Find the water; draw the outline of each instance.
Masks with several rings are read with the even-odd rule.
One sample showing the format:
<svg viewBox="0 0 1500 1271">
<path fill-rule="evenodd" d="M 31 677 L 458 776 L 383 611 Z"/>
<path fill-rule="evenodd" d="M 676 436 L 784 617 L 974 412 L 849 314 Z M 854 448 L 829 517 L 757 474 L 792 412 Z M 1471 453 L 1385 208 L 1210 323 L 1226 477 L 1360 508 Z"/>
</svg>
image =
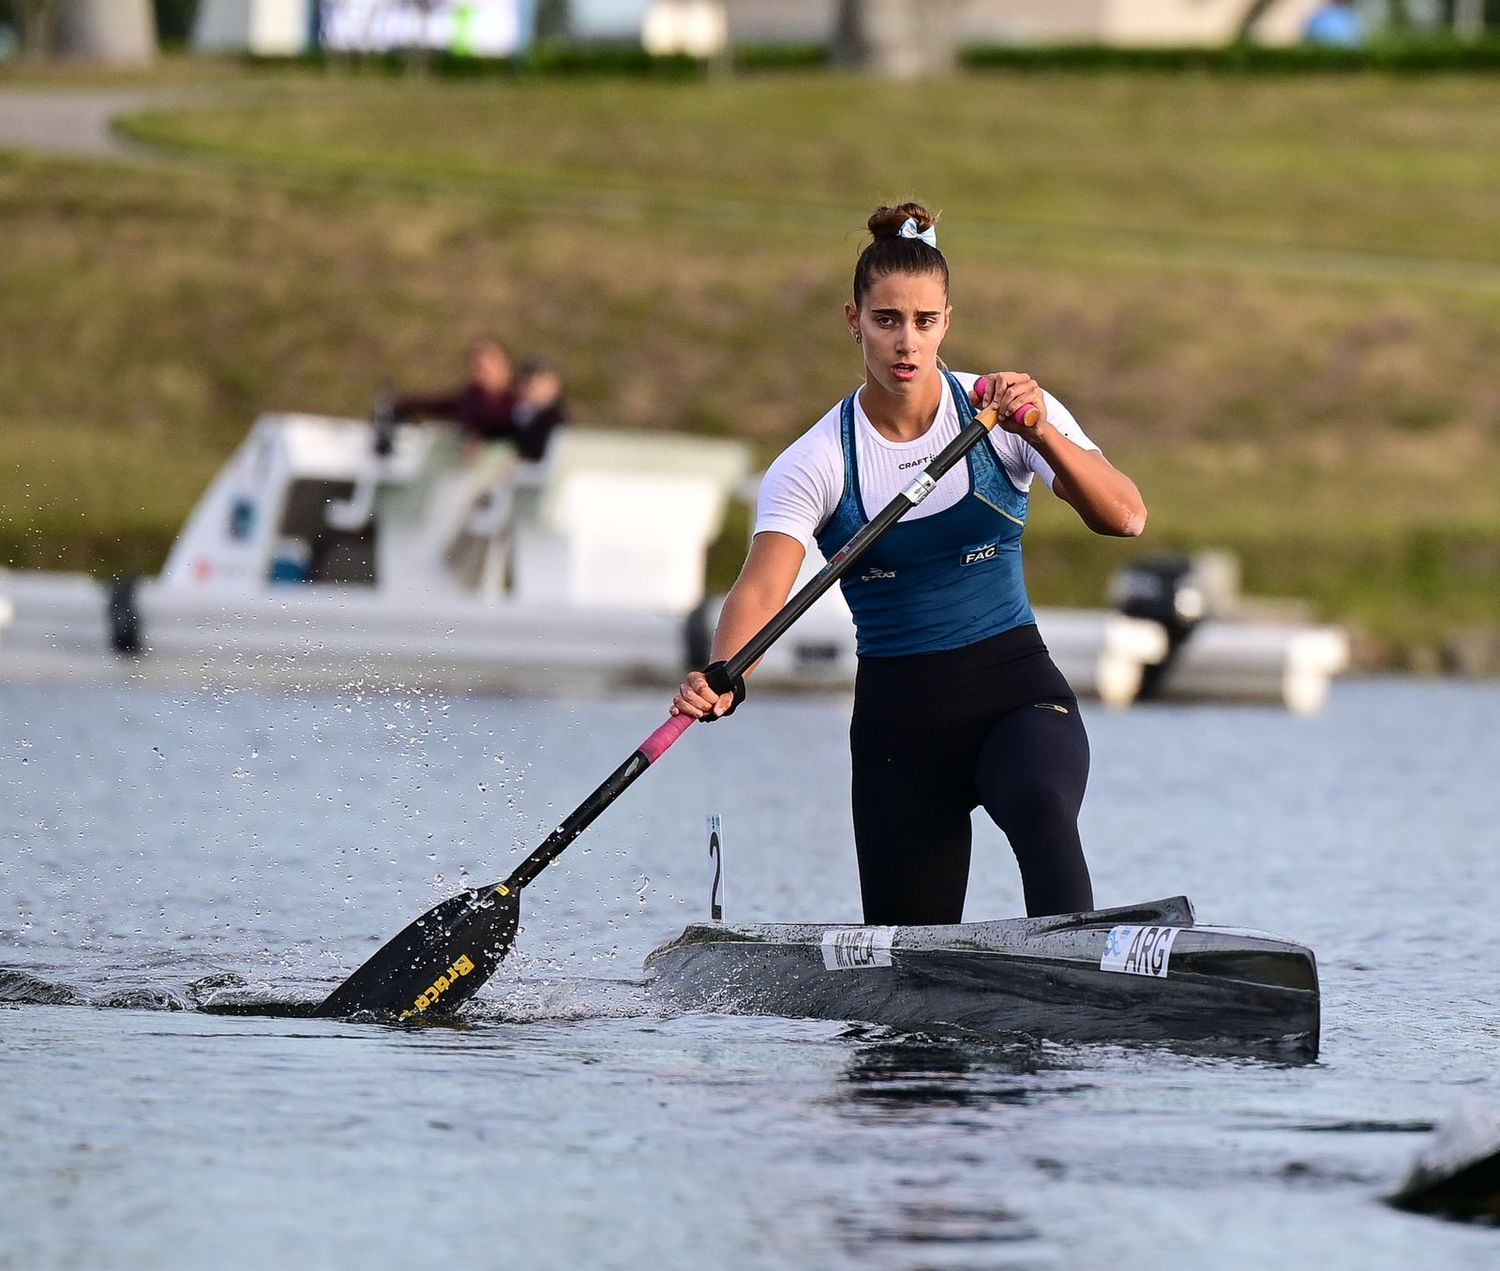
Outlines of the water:
<svg viewBox="0 0 1500 1271">
<path fill-rule="evenodd" d="M 1466 1095 L 1498 1101 L 1495 930 L 1500 686 L 1400 681 L 1339 684 L 1326 713 L 1309 720 L 1249 707 L 1088 712 L 1095 764 L 1084 824 L 1100 904 L 1189 893 L 1203 920 L 1279 930 L 1318 950 L 1325 995 L 1322 1059 L 1298 1068 L 1115 1048 L 965 1042 L 834 1023 L 662 1014 L 638 987 L 643 954 L 707 911 L 706 813 L 725 816 L 731 920 L 858 920 L 847 805 L 846 704 L 760 698 L 725 725 L 695 730 L 526 891 L 518 947 L 466 1026 L 409 1030 L 192 1009 L 226 997 L 283 1006 L 316 999 L 413 916 L 466 883 L 500 878 L 661 719 L 660 694 L 587 704 L 366 692 L 304 697 L 0 686 L 0 1015 L 0 1268 L 397 1267 L 436 1265 L 555 1267 L 1071 1267 L 1156 1261 L 1217 1266 L 1491 1267 L 1500 1263 L 1500 1232 L 1398 1214 L 1382 1204 L 1430 1127 Z M 968 918 L 1016 913 L 1019 889 L 1002 840 L 980 833 Z"/>
</svg>

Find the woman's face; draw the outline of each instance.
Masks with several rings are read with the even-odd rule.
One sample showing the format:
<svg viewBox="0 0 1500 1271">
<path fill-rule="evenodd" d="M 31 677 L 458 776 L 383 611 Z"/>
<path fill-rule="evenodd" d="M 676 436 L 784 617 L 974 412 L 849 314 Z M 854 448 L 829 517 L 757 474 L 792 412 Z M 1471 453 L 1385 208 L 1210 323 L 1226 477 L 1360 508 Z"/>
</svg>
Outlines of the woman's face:
<svg viewBox="0 0 1500 1271">
<path fill-rule="evenodd" d="M 938 352 L 949 326 L 951 311 L 942 276 L 932 273 L 916 275 L 897 273 L 875 278 L 859 310 L 846 304 L 846 320 L 862 344 L 867 380 L 898 396 L 912 395 L 929 384 L 936 371 Z"/>
</svg>

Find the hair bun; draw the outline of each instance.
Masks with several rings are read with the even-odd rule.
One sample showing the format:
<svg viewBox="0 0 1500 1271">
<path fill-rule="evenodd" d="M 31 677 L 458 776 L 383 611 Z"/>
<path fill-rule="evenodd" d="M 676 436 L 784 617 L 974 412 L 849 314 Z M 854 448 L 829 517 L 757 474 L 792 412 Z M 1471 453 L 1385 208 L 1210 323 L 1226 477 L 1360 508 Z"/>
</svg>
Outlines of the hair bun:
<svg viewBox="0 0 1500 1271">
<path fill-rule="evenodd" d="M 901 227 L 909 218 L 915 220 L 919 232 L 925 232 L 935 225 L 937 217 L 922 205 L 914 202 L 907 202 L 898 205 L 880 207 L 868 218 L 867 227 L 875 241 L 897 237 Z"/>
<path fill-rule="evenodd" d="M 873 240 L 863 247 L 855 267 L 853 282 L 853 294 L 856 307 L 861 307 L 874 280 L 890 274 L 933 275 L 940 279 L 946 296 L 949 280 L 948 265 L 942 252 L 938 250 L 935 223 L 939 218 L 920 203 L 905 202 L 898 205 L 880 207 L 868 218 L 867 225 Z"/>
</svg>

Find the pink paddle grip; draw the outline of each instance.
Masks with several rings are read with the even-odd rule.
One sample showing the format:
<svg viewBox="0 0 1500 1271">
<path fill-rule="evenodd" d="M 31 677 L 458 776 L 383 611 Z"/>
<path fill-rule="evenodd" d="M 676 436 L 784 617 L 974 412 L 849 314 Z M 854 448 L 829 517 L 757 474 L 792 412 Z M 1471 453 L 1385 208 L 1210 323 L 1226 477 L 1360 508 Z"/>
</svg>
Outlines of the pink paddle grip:
<svg viewBox="0 0 1500 1271">
<path fill-rule="evenodd" d="M 671 717 L 654 731 L 637 749 L 647 760 L 649 764 L 654 764 L 696 721 L 687 715 L 677 715 Z"/>
</svg>

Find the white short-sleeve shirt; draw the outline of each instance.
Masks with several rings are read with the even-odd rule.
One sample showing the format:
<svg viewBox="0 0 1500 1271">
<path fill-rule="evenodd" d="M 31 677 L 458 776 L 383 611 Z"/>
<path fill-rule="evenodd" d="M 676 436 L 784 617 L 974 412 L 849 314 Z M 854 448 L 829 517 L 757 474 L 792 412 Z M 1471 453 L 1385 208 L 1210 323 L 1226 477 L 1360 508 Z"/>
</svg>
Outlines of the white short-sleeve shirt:
<svg viewBox="0 0 1500 1271">
<path fill-rule="evenodd" d="M 784 451 L 769 467 L 760 489 L 755 532 L 774 531 L 788 535 L 807 547 L 838 504 L 844 485 L 840 402 Z M 893 443 L 871 425 L 856 393 L 854 406 L 856 455 L 861 499 L 870 516 L 886 506 L 939 451 L 957 436 L 961 428 L 958 407 L 947 390 L 933 424 L 919 440 Z M 1024 438 L 997 427 L 988 438 L 1010 481 L 1022 492 L 1029 492 L 1034 475 L 1052 489 L 1054 471 Z M 969 490 L 968 466 L 960 464 L 943 476 L 931 493 L 906 516 L 908 520 L 933 515 L 957 504 Z M 1098 450 L 1063 404 L 1044 391 L 1048 421 L 1057 431 L 1083 449 Z M 953 372 L 964 391 L 971 391 L 979 375 Z"/>
</svg>

